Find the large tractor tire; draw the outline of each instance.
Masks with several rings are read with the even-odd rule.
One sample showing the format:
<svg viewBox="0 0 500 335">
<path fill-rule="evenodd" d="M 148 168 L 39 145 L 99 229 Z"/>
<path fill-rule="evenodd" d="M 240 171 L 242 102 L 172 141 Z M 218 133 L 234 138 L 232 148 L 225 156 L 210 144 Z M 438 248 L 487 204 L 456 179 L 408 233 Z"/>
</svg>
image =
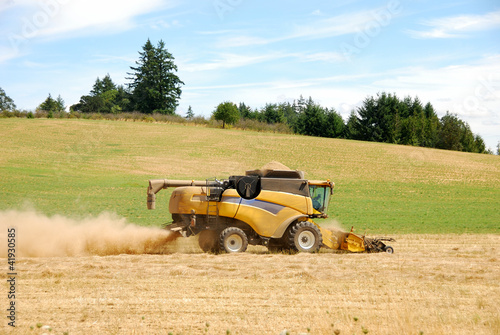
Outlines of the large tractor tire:
<svg viewBox="0 0 500 335">
<path fill-rule="evenodd" d="M 220 251 L 218 237 L 219 239 L 219 232 L 215 230 L 202 230 L 198 235 L 198 242 L 201 249 L 205 252 L 215 253 L 219 253 Z"/>
<path fill-rule="evenodd" d="M 295 250 L 302 252 L 308 252 L 310 253 L 317 252 L 320 248 L 322 244 L 322 235 L 319 229 L 316 225 L 311 222 L 307 221 L 301 221 L 297 222 L 291 226 L 288 232 L 288 237 L 290 246 Z"/>
<path fill-rule="evenodd" d="M 221 232 L 219 240 L 219 245 L 220 249 L 229 253 L 245 252 L 247 248 L 248 244 L 248 240 L 247 236 L 243 230 L 239 228 L 235 227 L 228 227 Z"/>
</svg>

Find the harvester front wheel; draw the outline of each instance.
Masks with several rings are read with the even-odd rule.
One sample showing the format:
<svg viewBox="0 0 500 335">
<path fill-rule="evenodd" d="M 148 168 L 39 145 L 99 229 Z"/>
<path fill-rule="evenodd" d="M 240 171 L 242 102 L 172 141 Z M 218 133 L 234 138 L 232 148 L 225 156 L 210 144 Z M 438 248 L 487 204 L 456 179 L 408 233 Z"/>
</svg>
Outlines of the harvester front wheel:
<svg viewBox="0 0 500 335">
<path fill-rule="evenodd" d="M 317 252 L 322 244 L 322 235 L 319 229 L 316 225 L 311 222 L 307 221 L 302 221 L 294 224 L 290 229 L 288 235 L 290 246 L 300 252 Z"/>
<path fill-rule="evenodd" d="M 247 248 L 248 244 L 248 240 L 247 236 L 243 230 L 239 228 L 235 227 L 228 227 L 221 232 L 220 237 L 220 249 L 230 253 L 245 252 Z"/>
<path fill-rule="evenodd" d="M 219 232 L 215 230 L 204 230 L 199 233 L 198 238 L 198 242 L 201 249 L 205 252 L 217 253 L 220 251 L 218 238 L 219 236 Z"/>
</svg>

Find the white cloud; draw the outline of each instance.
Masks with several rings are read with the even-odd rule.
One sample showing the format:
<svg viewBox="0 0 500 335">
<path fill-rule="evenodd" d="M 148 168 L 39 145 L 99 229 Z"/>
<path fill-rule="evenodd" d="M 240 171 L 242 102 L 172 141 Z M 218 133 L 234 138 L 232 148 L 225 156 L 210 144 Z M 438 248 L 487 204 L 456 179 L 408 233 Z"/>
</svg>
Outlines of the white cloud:
<svg viewBox="0 0 500 335">
<path fill-rule="evenodd" d="M 19 57 L 26 53 L 24 46 L 35 39 L 48 40 L 70 37 L 83 36 L 93 34 L 106 34 L 129 30 L 137 27 L 134 17 L 158 10 L 172 7 L 177 5 L 177 0 L 145 0 L 138 2 L 125 2 L 117 0 L 46 0 L 42 1 L 28 0 L 13 0 L 13 4 L 5 10 L 8 20 L 0 21 L 0 30 L 4 30 L 6 38 L 0 41 L 0 64 Z M 180 22 L 173 20 L 170 25 L 178 26 Z M 5 8 L 0 6 L 0 10 Z"/>
<path fill-rule="evenodd" d="M 101 63 L 115 63 L 113 64 L 119 63 L 134 64 L 137 59 L 135 55 L 134 56 L 130 55 L 118 55 L 120 56 L 113 55 L 99 54 L 95 54 L 90 62 Z"/>
<path fill-rule="evenodd" d="M 149 25 L 152 29 L 157 30 L 162 30 L 172 28 L 178 28 L 182 27 L 182 24 L 177 20 L 167 21 L 162 19 L 158 19 L 150 23 Z"/>
<path fill-rule="evenodd" d="M 232 36 L 220 38 L 216 45 L 219 48 L 225 48 L 240 47 L 249 46 L 264 45 L 281 40 L 278 38 L 275 39 L 263 38 L 252 36 L 240 35 L 242 36 Z"/>
<path fill-rule="evenodd" d="M 217 59 L 208 62 L 200 63 L 179 63 L 179 69 L 189 72 L 208 71 L 213 71 L 223 69 L 227 69 L 243 67 L 286 57 L 285 55 L 278 53 L 270 53 L 263 55 L 229 54 L 231 53 L 222 53 L 214 57 Z"/>
<path fill-rule="evenodd" d="M 494 103 L 497 107 L 489 110 L 500 117 L 500 70 L 500 55 L 485 56 L 476 63 L 469 64 L 451 65 L 439 68 L 411 67 L 390 71 L 385 78 L 377 79 L 370 84 L 372 87 L 391 92 L 395 91 L 408 92 L 408 94 L 418 94 L 421 99 L 430 101 L 443 111 L 448 110 L 457 114 L 472 117 L 480 115 L 486 106 Z M 475 107 L 466 105 L 468 100 L 479 101 L 481 105 Z"/>
<path fill-rule="evenodd" d="M 0 13 L 8 9 L 14 5 L 14 0 L 3 0 L 0 4 Z"/>
<path fill-rule="evenodd" d="M 319 39 L 351 34 L 355 34 L 364 29 L 380 28 L 386 26 L 400 12 L 399 8 L 388 5 L 390 7 L 382 7 L 371 10 L 367 10 L 345 14 L 342 14 L 327 18 L 320 19 L 316 16 L 312 17 L 309 23 L 299 24 L 289 31 L 284 33 L 280 36 L 262 38 L 243 33 L 237 36 L 237 32 L 230 32 L 229 36 L 224 36 L 218 40 L 217 47 L 235 47 L 263 45 L 295 39 Z"/>
<path fill-rule="evenodd" d="M 8 60 L 18 57 L 21 54 L 14 48 L 0 45 L 0 64 Z"/>
<path fill-rule="evenodd" d="M 374 21 L 373 11 L 363 11 L 359 12 L 339 15 L 325 19 L 319 20 L 315 20 L 307 24 L 297 25 L 292 33 L 286 37 L 287 39 L 296 38 L 310 38 L 314 39 L 337 36 L 355 33 L 359 31 L 367 24 Z"/>
<path fill-rule="evenodd" d="M 455 38 L 467 36 L 467 33 L 495 29 L 500 28 L 500 10 L 482 15 L 462 15 L 435 19 L 422 22 L 422 24 L 431 28 L 428 30 L 420 30 L 422 31 L 409 30 L 406 32 L 415 38 L 420 38 L 424 39 L 429 38 Z"/>
<path fill-rule="evenodd" d="M 235 32 L 234 30 L 230 30 L 226 29 L 227 30 L 221 30 L 203 31 L 198 31 L 195 33 L 202 35 L 221 35 L 230 34 Z"/>
<path fill-rule="evenodd" d="M 134 26 L 133 18 L 137 16 L 174 5 L 172 1 L 166 3 L 161 0 L 125 1 L 115 0 L 50 0 L 44 1 L 22 0 L 15 0 L 17 9 L 22 9 L 20 16 L 20 20 L 23 24 L 19 31 L 14 33 L 20 35 L 25 38 L 42 37 L 54 37 L 77 32 L 86 34 L 87 33 L 118 31 L 128 30 Z"/>
<path fill-rule="evenodd" d="M 318 61 L 327 62 L 343 62 L 345 61 L 345 57 L 341 54 L 337 52 L 317 52 L 319 53 L 303 54 L 298 54 L 298 57 L 302 60 L 308 62 L 314 62 Z"/>
<path fill-rule="evenodd" d="M 208 71 L 215 71 L 223 69 L 228 69 L 245 67 L 265 62 L 281 60 L 288 58 L 292 59 L 296 59 L 302 62 L 338 62 L 345 61 L 345 59 L 341 54 L 334 52 L 327 52 L 309 53 L 305 52 L 301 53 L 289 53 L 273 52 L 265 54 L 254 55 L 227 53 L 222 53 L 214 56 L 215 59 L 207 62 L 197 63 L 193 61 L 186 62 L 179 62 L 178 66 L 181 71 L 191 72 Z"/>
</svg>

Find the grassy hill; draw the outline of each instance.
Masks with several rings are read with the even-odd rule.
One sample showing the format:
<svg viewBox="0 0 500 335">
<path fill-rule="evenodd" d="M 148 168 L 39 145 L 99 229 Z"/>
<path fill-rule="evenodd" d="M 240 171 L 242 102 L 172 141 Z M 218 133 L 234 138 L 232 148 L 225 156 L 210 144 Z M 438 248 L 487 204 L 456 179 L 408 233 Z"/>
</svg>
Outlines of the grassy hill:
<svg viewBox="0 0 500 335">
<path fill-rule="evenodd" d="M 329 210 L 330 217 L 346 227 L 355 226 L 358 232 L 381 233 L 500 233 L 500 157 L 385 144 L 235 130 L 225 130 L 191 126 L 148 123 L 78 120 L 20 119 L 0 119 L 0 133 L 2 140 L 0 159 L 0 210 L 33 208 L 49 215 L 58 214 L 73 216 L 97 215 L 103 211 L 115 212 L 132 222 L 143 225 L 157 225 L 169 221 L 168 204 L 169 192 L 159 193 L 155 212 L 146 210 L 146 191 L 148 178 L 188 179 L 223 178 L 262 166 L 271 161 L 278 161 L 294 169 L 305 170 L 309 179 L 332 179 L 337 185 Z"/>
</svg>

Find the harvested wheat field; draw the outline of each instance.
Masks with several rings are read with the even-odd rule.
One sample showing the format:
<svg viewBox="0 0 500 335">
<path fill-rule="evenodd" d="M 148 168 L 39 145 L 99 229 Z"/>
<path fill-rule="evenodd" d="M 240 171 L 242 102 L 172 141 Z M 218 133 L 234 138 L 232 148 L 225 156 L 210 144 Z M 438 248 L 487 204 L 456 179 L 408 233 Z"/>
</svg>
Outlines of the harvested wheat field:
<svg viewBox="0 0 500 335">
<path fill-rule="evenodd" d="M 19 258 L 17 262 L 18 276 L 18 318 L 15 332 L 21 334 L 212 334 L 327 334 L 500 334 L 500 235 L 399 235 L 393 243 L 395 254 L 360 254 L 324 252 L 317 254 L 270 254 L 263 248 L 250 248 L 246 253 L 214 255 L 201 253 L 194 238 L 177 240 L 170 245 L 166 255 L 128 255 Z M 11 332 L 3 321 L 1 333 Z"/>
</svg>

